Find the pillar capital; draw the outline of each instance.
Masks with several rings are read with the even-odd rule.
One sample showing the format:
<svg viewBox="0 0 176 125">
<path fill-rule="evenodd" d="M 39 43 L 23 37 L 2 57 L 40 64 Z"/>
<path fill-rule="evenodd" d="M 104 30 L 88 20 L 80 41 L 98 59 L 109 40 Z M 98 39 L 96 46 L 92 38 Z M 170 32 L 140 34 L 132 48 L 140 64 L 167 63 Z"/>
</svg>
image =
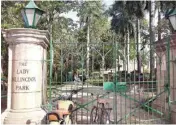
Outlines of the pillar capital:
<svg viewBox="0 0 176 125">
<path fill-rule="evenodd" d="M 6 42 L 10 45 L 25 43 L 26 44 L 35 44 L 43 46 L 45 48 L 47 48 L 49 45 L 49 36 L 50 36 L 48 31 L 42 30 L 33 29 L 27 28 L 13 28 L 9 29 L 4 29 L 2 30 L 3 36 L 4 37 Z"/>
<path fill-rule="evenodd" d="M 173 34 L 164 38 L 159 41 L 158 41 L 154 44 L 156 49 L 157 54 L 159 52 L 160 53 L 161 52 L 165 52 L 167 49 L 168 39 L 170 43 L 170 49 L 175 49 L 176 47 L 176 33 Z"/>
</svg>

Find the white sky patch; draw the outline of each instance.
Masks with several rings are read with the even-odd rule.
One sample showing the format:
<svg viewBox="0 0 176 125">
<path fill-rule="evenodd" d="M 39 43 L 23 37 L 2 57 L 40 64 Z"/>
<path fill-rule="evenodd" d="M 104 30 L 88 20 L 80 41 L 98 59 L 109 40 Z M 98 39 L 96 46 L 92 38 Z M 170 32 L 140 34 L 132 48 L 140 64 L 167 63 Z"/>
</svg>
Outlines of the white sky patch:
<svg viewBox="0 0 176 125">
<path fill-rule="evenodd" d="M 106 4 L 106 5 L 108 8 L 113 4 L 115 0 L 103 0 L 103 3 Z"/>
<path fill-rule="evenodd" d="M 71 11 L 67 13 L 62 13 L 61 16 L 65 16 L 64 17 L 73 19 L 73 21 L 76 21 L 74 22 L 79 21 L 79 17 L 77 16 L 77 12 L 75 11 Z"/>
<path fill-rule="evenodd" d="M 65 16 L 64 17 L 73 19 L 74 23 L 75 22 L 79 21 L 79 17 L 77 16 L 77 12 L 75 11 L 69 11 L 71 12 L 61 14 L 61 16 Z M 103 0 L 103 4 L 107 5 L 106 6 L 106 8 L 107 10 L 110 6 L 111 8 L 111 5 L 116 1 L 114 0 Z M 155 26 L 157 26 L 158 20 L 157 15 L 158 17 L 158 11 L 156 11 L 155 16 Z M 145 17 L 149 23 L 149 13 L 147 12 L 146 11 L 144 19 Z M 108 21 L 111 21 L 112 17 L 110 17 L 109 16 Z"/>
<path fill-rule="evenodd" d="M 65 16 L 64 17 L 73 19 L 74 23 L 75 22 L 79 21 L 79 17 L 77 16 L 77 12 L 75 11 L 69 11 L 71 12 L 61 14 L 61 16 Z M 107 9 L 113 4 L 115 0 L 103 0 L 104 5 L 105 4 L 107 8 L 105 9 Z M 110 20 L 111 20 L 111 18 L 107 19 Z"/>
</svg>

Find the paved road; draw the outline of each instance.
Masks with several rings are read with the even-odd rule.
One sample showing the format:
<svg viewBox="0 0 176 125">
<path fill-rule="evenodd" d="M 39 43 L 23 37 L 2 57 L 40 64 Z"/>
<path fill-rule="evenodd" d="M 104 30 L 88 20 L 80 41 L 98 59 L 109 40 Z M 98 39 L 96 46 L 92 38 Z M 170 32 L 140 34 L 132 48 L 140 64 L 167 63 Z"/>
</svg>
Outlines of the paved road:
<svg viewBox="0 0 176 125">
<path fill-rule="evenodd" d="M 117 97 L 117 101 L 115 104 L 115 93 L 111 92 L 108 94 L 106 94 L 106 91 L 104 91 L 102 86 L 82 85 L 76 85 L 72 83 L 68 83 L 63 86 L 56 89 L 60 90 L 59 91 L 59 94 L 66 95 L 64 94 L 69 94 L 71 90 L 75 89 L 84 88 L 78 94 L 73 96 L 73 100 L 74 100 L 79 104 L 85 104 L 92 101 L 93 100 L 95 100 L 97 94 L 101 95 L 105 94 L 108 96 L 104 97 L 109 101 L 111 109 L 112 107 L 113 109 L 113 110 L 110 115 L 112 121 L 114 121 L 116 115 L 114 114 L 117 114 L 117 121 L 122 124 L 123 123 L 151 123 L 149 124 L 156 123 L 158 124 L 165 123 L 165 121 L 158 119 L 160 120 L 150 120 L 149 122 L 149 119 L 156 119 L 157 117 L 150 113 L 143 110 L 144 109 L 139 108 L 126 119 L 123 117 L 133 111 L 137 106 L 138 108 L 139 104 L 137 101 L 142 101 L 143 97 L 147 95 L 132 92 L 132 91 L 127 92 L 126 94 L 133 99 L 137 100 L 136 101 L 130 100 L 122 96 L 118 93 L 117 92 L 116 99 Z M 90 111 L 84 110 L 86 109 L 81 109 L 76 112 L 77 120 L 78 123 L 86 124 L 89 123 L 90 119 L 90 113 L 92 106 L 96 104 L 96 100 L 88 105 L 84 106 Z M 95 95 L 91 96 L 91 94 L 92 93 Z"/>
<path fill-rule="evenodd" d="M 109 102 L 110 103 L 110 107 L 114 109 L 113 110 L 110 115 L 111 120 L 114 121 L 116 115 L 114 114 L 117 114 L 117 121 L 122 124 L 123 123 L 142 123 L 153 124 L 151 123 L 159 124 L 168 123 L 160 119 L 156 120 L 152 120 L 154 119 L 158 118 L 157 117 L 150 113 L 145 111 L 144 110 L 139 108 L 126 119 L 122 119 L 123 117 L 133 111 L 139 105 L 138 103 L 128 99 L 118 93 L 117 94 L 116 99 L 117 97 L 117 101 L 115 104 L 115 94 L 112 92 L 111 92 L 105 97 Z M 84 109 L 80 109 L 76 112 L 75 113 L 77 117 L 76 118 L 78 123 L 85 124 L 89 123 L 90 119 L 90 113 L 92 106 L 96 104 L 96 101 L 92 101 L 95 100 L 97 94 L 104 95 L 102 94 L 106 94 L 106 91 L 104 91 L 102 86 L 82 85 L 76 85 L 72 83 L 68 83 L 61 86 L 52 86 L 52 97 L 54 98 L 59 96 L 57 95 L 69 95 L 69 94 L 71 90 L 76 89 L 83 88 L 79 93 L 73 96 L 73 100 L 77 102 L 79 104 L 85 104 L 89 102 L 93 102 L 85 106 L 89 111 L 88 111 Z M 136 93 L 130 90 L 130 91 L 126 93 L 129 96 L 134 99 L 138 101 L 141 101 L 144 96 L 149 95 L 149 93 L 142 94 Z M 91 96 L 91 94 L 92 93 L 95 95 Z M 1 110 L 2 112 L 2 108 L 1 106 Z M 115 107 L 116 105 L 116 109 Z"/>
</svg>

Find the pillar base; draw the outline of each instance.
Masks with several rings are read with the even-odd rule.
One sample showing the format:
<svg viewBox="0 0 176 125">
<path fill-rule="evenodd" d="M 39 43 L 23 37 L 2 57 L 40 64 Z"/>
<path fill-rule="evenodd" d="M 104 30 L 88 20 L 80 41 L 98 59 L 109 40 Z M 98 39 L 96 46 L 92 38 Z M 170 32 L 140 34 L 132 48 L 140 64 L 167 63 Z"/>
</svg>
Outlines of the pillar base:
<svg viewBox="0 0 176 125">
<path fill-rule="evenodd" d="M 3 125 L 4 121 L 4 120 L 7 116 L 8 112 L 9 114 L 9 109 L 5 109 L 5 110 L 1 115 L 1 125 Z"/>
<path fill-rule="evenodd" d="M 4 119 L 3 125 L 4 124 L 42 124 L 44 120 L 44 118 L 46 114 L 46 113 L 43 109 L 39 108 L 36 109 L 34 110 L 35 109 L 31 110 L 11 110 L 9 111 Z"/>
</svg>

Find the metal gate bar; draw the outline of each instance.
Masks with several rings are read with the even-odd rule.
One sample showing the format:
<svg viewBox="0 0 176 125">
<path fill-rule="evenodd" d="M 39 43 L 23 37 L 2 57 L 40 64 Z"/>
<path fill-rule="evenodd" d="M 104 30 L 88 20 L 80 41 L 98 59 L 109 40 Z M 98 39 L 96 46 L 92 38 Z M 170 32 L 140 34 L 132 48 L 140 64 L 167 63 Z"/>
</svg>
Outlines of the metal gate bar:
<svg viewBox="0 0 176 125">
<path fill-rule="evenodd" d="M 127 114 L 118 121 L 119 122 L 123 120 L 124 119 L 126 119 L 133 113 L 138 109 L 143 106 L 147 104 L 151 101 L 155 99 L 163 93 L 167 91 L 168 90 L 164 90 L 164 91 L 156 95 L 157 96 L 149 100 L 143 104 L 139 105 L 140 106 L 134 109 L 134 110 Z M 157 113 L 158 113 L 158 112 L 157 111 Z"/>
<path fill-rule="evenodd" d="M 139 100 L 143 97 L 139 94 L 138 98 L 134 95 L 137 90 L 134 87 L 134 94 L 132 95 L 127 95 L 126 91 L 118 93 L 120 92 L 115 91 L 111 94 L 114 96 L 110 95 L 107 96 L 109 99 L 112 98 L 113 104 L 113 113 L 114 123 L 118 123 L 125 119 L 125 123 L 128 123 L 127 118 L 132 116 L 133 113 L 139 111 L 138 121 L 146 121 L 144 120 L 143 120 L 140 114 L 141 110 L 145 110 L 140 108 L 144 106 L 147 110 L 148 116 L 145 117 L 149 117 L 150 114 L 150 119 L 148 119 L 148 121 L 154 119 L 155 115 L 154 113 L 159 114 L 161 119 L 162 116 L 165 117 L 163 113 L 163 109 L 152 108 L 154 107 L 147 104 L 153 101 L 157 98 L 163 93 L 167 92 L 169 96 L 170 94 L 169 90 L 170 91 L 167 87 L 163 90 L 165 91 L 160 92 L 154 96 L 152 95 L 151 99 L 147 100 L 146 102 L 141 104 Z M 68 89 L 67 82 L 69 82 L 67 76 L 66 77 L 65 81 L 66 83 L 64 83 L 63 74 L 62 74 L 64 69 L 63 68 L 64 58 L 65 58 L 63 54 L 64 52 L 63 48 L 66 47 L 72 47 L 70 50 L 72 54 L 71 55 L 72 60 L 76 57 L 80 64 L 82 71 L 79 72 L 83 75 L 84 75 L 83 71 L 85 64 L 85 47 L 82 43 L 78 46 L 81 48 L 79 55 L 76 55 L 76 51 L 73 46 L 78 44 L 75 42 L 73 42 L 65 44 L 66 43 L 59 43 L 61 52 L 61 59 L 58 61 L 61 61 L 61 68 L 60 72 L 61 76 L 55 76 L 57 77 L 55 82 L 54 80 L 53 82 L 52 74 L 53 68 L 52 70 L 53 61 L 54 60 L 50 59 L 50 80 L 49 97 L 51 101 L 52 95 L 52 87 L 55 83 L 57 85 L 57 89 L 62 92 L 66 90 L 66 94 Z M 89 91 L 95 87 L 95 85 L 91 84 L 82 85 L 77 85 L 77 87 L 83 87 L 87 90 L 82 91 L 79 95 L 77 94 L 75 99 L 82 98 L 86 98 L 84 99 L 88 101 L 86 103 L 80 102 L 82 103 L 78 103 L 78 108 L 82 109 L 78 112 L 80 113 L 76 112 L 77 121 L 80 117 L 81 119 L 81 124 L 84 120 L 83 115 L 87 115 L 87 123 L 89 122 L 88 118 L 89 116 L 90 106 L 92 106 L 88 104 L 92 104 L 97 101 L 96 100 L 96 99 L 89 101 Z M 130 87 L 133 85 L 137 84 L 140 89 L 140 86 L 145 86 L 145 84 L 148 86 L 145 91 L 153 93 L 156 92 L 156 89 L 161 89 L 162 91 L 161 87 L 157 88 L 154 88 L 154 84 L 155 85 L 159 84 L 159 81 L 154 81 L 154 79 L 153 78 L 149 80 L 146 81 L 135 80 L 136 77 L 134 73 L 134 79 L 133 81 L 130 77 L 130 81 L 127 81 L 128 74 L 125 72 L 123 77 L 119 76 L 120 79 L 116 78 L 121 70 L 115 68 L 114 76 L 113 79 L 113 83 L 120 82 L 120 81 L 124 82 L 128 82 Z M 116 60 L 117 60 L 117 56 L 125 57 L 125 55 L 118 50 L 120 47 L 118 43 L 113 39 L 113 43 L 111 48 L 108 48 L 109 50 L 112 49 L 113 59 L 113 67 L 117 67 L 118 64 Z M 127 106 L 127 101 L 128 99 L 131 106 L 133 102 L 137 102 L 139 105 L 138 107 L 134 109 L 134 110 L 130 108 L 130 112 L 128 112 L 126 108 Z M 52 42 L 49 43 L 51 44 L 50 51 L 50 57 L 53 58 L 53 47 Z M 105 48 L 105 44 L 109 45 L 106 43 L 100 43 L 103 44 L 103 48 L 101 48 L 103 51 L 103 56 L 104 54 Z M 124 105 L 120 102 L 121 103 L 116 102 L 118 97 L 121 101 L 124 101 Z M 74 67 L 74 63 L 71 63 L 71 69 L 68 71 L 72 71 Z M 100 79 L 98 79 L 97 85 L 100 89 Z M 135 58 L 134 60 L 134 69 L 136 69 L 135 65 L 137 64 Z M 167 56 L 167 60 L 169 59 L 169 55 L 170 53 L 168 51 Z M 61 82 L 58 82 L 57 79 L 60 77 Z M 120 109 L 120 115 L 117 111 L 117 109 Z M 92 71 L 94 71 L 94 67 L 92 64 Z M 105 81 L 105 77 L 103 75 L 103 82 Z M 117 117 L 121 116 L 120 121 Z M 167 45 L 167 49 L 169 50 L 169 45 Z M 169 62 L 166 67 L 169 68 Z M 83 80 L 83 76 L 81 80 L 82 82 Z M 90 78 L 91 81 L 94 78 Z M 169 81 L 170 80 L 165 81 L 168 83 Z M 169 117 L 170 113 L 169 111 L 168 116 Z M 78 114 L 82 115 L 78 117 Z M 72 78 L 71 76 L 71 81 L 73 81 Z M 118 86 L 115 86 L 115 90 L 116 88 Z M 131 122 L 131 117 L 130 119 L 130 124 Z M 170 74 L 166 74 L 168 75 L 167 78 Z M 85 111 L 82 110 L 85 108 Z M 71 84 L 71 88 L 72 90 L 72 86 Z M 149 85 L 151 86 L 153 87 L 149 87 Z M 169 108 L 170 104 L 168 104 Z M 65 90 L 61 89 L 64 88 Z M 171 101 L 168 102 L 171 103 Z M 104 75 L 104 70 L 103 73 Z M 109 80 L 109 75 L 108 78 Z"/>
<path fill-rule="evenodd" d="M 161 115 L 163 115 L 163 113 L 149 106 L 144 103 L 145 104 L 141 104 L 141 102 L 133 98 L 132 98 L 129 96 L 125 94 L 121 93 L 118 93 L 121 95 L 125 97 L 126 98 L 139 103 L 141 105 L 147 108 L 152 110 L 153 111 Z M 147 101 L 148 103 L 153 100 L 148 100 L 150 101 Z M 165 92 L 164 90 L 162 93 Z"/>
</svg>

